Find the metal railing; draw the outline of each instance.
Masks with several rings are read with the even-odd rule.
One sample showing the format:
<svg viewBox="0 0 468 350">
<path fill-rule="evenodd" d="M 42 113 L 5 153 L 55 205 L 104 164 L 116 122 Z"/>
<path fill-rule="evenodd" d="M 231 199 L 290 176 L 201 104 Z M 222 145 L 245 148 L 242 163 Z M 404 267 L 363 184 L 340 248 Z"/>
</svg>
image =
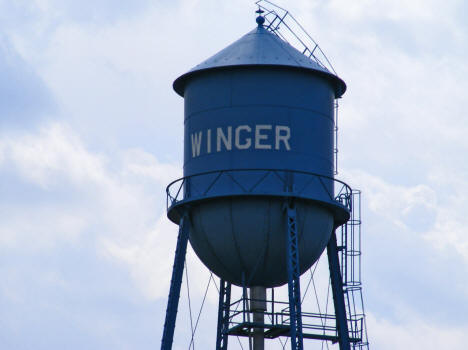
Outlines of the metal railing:
<svg viewBox="0 0 468 350">
<path fill-rule="evenodd" d="M 290 320 L 290 316 L 288 302 L 274 300 L 274 297 L 263 300 L 258 300 L 244 296 L 239 299 L 231 303 L 229 307 L 229 331 L 231 335 L 246 336 L 250 336 L 254 328 L 260 327 L 265 329 L 265 338 L 274 338 L 285 335 L 289 332 Z M 304 338 L 324 340 L 335 342 L 338 340 L 337 332 L 336 317 L 334 314 L 329 314 L 309 312 L 302 312 L 302 323 Z M 356 316 L 348 319 L 348 324 L 351 325 L 349 334 L 351 343 L 356 344 L 361 344 L 364 334 L 364 318 Z M 264 302 L 266 306 L 266 310 L 262 312 L 257 310 L 253 311 L 249 308 L 252 301 L 257 301 Z M 260 312 L 264 314 L 264 324 L 259 324 L 251 321 L 254 313 Z"/>
<path fill-rule="evenodd" d="M 300 23 L 294 18 L 290 12 L 283 8 L 282 8 L 267 0 L 259 0 L 254 3 L 264 12 L 265 23 L 264 27 L 279 37 L 284 41 L 295 47 L 307 57 L 315 61 L 318 65 L 332 73 L 337 75 L 330 61 L 314 39 L 310 36 Z"/>
<path fill-rule="evenodd" d="M 168 209 L 182 202 L 214 197 L 234 195 L 265 195 L 291 197 L 320 200 L 315 192 L 319 191 L 321 196 L 331 203 L 340 205 L 349 211 L 353 210 L 351 198 L 352 190 L 346 183 L 328 176 L 303 171 L 276 169 L 230 169 L 228 170 L 218 170 L 200 173 L 180 178 L 170 183 L 166 188 L 167 198 L 166 205 Z M 306 191 L 313 191 L 314 196 Z"/>
<path fill-rule="evenodd" d="M 340 263 L 347 318 L 349 337 L 352 349 L 358 350 L 369 349 L 365 312 L 362 293 L 361 270 L 361 191 L 353 190 L 350 195 L 346 194 L 340 194 L 350 198 L 352 210 L 351 215 L 347 223 L 341 227 L 338 237 Z M 229 334 L 240 336 L 251 336 L 255 328 L 264 328 L 265 338 L 274 338 L 288 334 L 290 325 L 290 315 L 288 302 L 275 300 L 273 290 L 270 298 L 259 300 L 249 298 L 245 291 L 243 296 L 229 305 Z M 319 308 L 319 312 L 302 312 L 303 338 L 315 339 L 334 342 L 338 341 L 337 321 L 335 314 L 321 313 Z M 259 324 L 251 321 L 253 314 L 260 311 L 251 309 L 249 305 L 252 301 L 265 303 L 264 324 Z"/>
</svg>

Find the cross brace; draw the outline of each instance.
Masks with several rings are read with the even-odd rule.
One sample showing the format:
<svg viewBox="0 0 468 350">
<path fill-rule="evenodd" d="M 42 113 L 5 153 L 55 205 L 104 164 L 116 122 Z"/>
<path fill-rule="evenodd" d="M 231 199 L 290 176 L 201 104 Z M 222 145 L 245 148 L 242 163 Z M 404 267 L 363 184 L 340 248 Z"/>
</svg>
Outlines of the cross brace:
<svg viewBox="0 0 468 350">
<path fill-rule="evenodd" d="M 229 331 L 229 315 L 230 309 L 231 287 L 231 283 L 221 279 L 220 282 L 218 317 L 217 335 L 216 344 L 216 350 L 227 350 Z"/>
<path fill-rule="evenodd" d="M 291 350 L 303 350 L 303 338 L 302 319 L 301 304 L 300 283 L 299 252 L 297 232 L 296 208 L 293 202 L 287 204 L 287 225 L 286 229 L 287 239 L 287 262 L 288 284 L 290 319 Z"/>
</svg>

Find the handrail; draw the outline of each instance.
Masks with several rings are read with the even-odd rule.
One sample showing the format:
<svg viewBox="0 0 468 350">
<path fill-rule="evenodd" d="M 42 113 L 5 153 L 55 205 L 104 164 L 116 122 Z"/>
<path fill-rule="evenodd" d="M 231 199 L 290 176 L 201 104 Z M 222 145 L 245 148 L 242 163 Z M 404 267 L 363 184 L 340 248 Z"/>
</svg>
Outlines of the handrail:
<svg viewBox="0 0 468 350">
<path fill-rule="evenodd" d="M 329 176 L 298 170 L 249 168 L 247 169 L 239 169 L 217 170 L 203 172 L 176 179 L 169 184 L 166 189 L 167 199 L 166 204 L 168 209 L 181 201 L 190 199 L 190 194 L 187 198 L 187 191 L 183 191 L 184 185 L 189 184 L 191 179 L 200 178 L 204 176 L 216 174 L 215 178 L 209 182 L 203 190 L 201 196 L 206 196 L 223 175 L 230 179 L 231 183 L 235 185 L 240 194 L 252 195 L 258 194 L 254 190 L 272 174 L 283 184 L 283 190 L 274 194 L 295 197 L 305 197 L 304 192 L 316 178 L 331 202 L 335 202 L 343 206 L 350 211 L 352 204 L 351 198 L 352 190 L 347 184 L 342 181 Z M 250 172 L 262 173 L 258 181 L 251 187 L 243 186 L 242 179 L 236 178 L 235 174 Z M 305 175 L 311 178 L 299 189 L 294 188 L 293 183 L 289 184 L 288 176 L 282 177 L 280 173 Z M 332 181 L 335 186 L 338 185 L 338 191 L 334 195 L 330 193 L 326 183 Z"/>
<path fill-rule="evenodd" d="M 267 0 L 259 0 L 254 3 L 266 13 L 262 14 L 266 21 L 265 28 L 270 31 L 291 45 L 295 47 L 307 57 L 314 60 L 319 66 L 326 69 L 336 75 L 338 75 L 330 61 L 318 44 L 289 11 Z M 286 30 L 281 29 L 281 26 L 285 26 Z M 318 54 L 315 53 L 317 49 Z M 276 24 L 276 20 L 279 20 Z"/>
<path fill-rule="evenodd" d="M 337 330 L 336 317 L 334 314 L 326 314 L 314 312 L 302 312 L 304 332 L 311 338 L 316 338 L 323 337 L 329 340 L 336 335 Z M 266 320 L 261 327 L 268 329 L 272 329 L 290 326 L 290 314 L 287 307 L 288 302 L 279 301 L 267 298 L 263 301 L 267 305 L 267 309 L 261 312 Z M 246 297 L 241 297 L 229 305 L 229 316 L 230 330 L 234 331 L 236 335 L 242 335 L 235 332 L 236 329 L 252 329 L 259 326 L 259 324 L 246 320 L 251 319 L 245 315 L 249 314 L 260 313 L 257 310 L 246 309 L 238 306 L 247 304 L 257 299 Z M 365 328 L 364 323 L 364 314 L 355 314 L 347 318 L 350 328 L 350 340 L 356 344 L 360 344 L 363 340 Z M 274 303 L 277 307 L 273 308 Z M 277 310 L 279 305 L 279 311 L 274 311 Z"/>
</svg>

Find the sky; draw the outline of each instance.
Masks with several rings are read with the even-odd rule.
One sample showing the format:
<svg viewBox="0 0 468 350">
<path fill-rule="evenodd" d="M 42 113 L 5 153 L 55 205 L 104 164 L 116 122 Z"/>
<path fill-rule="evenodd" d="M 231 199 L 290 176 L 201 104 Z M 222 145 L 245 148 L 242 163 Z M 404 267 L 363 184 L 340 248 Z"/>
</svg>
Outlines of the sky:
<svg viewBox="0 0 468 350">
<path fill-rule="evenodd" d="M 253 0 L 225 1 L 205 0 L 147 1 L 0 0 L 0 343 L 2 349 L 156 349 L 160 343 L 178 227 L 165 218 L 165 185 L 182 175 L 183 125 L 183 101 L 172 89 L 172 80 L 256 27 Z M 468 125 L 466 118 L 468 79 L 468 5 L 462 0 L 362 1 L 277 0 L 277 4 L 288 9 L 320 45 L 349 87 L 339 104 L 339 178 L 362 191 L 363 288 L 371 349 L 465 349 L 468 329 L 468 161 Z M 209 280 L 210 285 L 194 344 L 198 348 L 214 348 L 217 299 L 209 274 L 189 248 L 179 310 L 174 349 L 190 348 L 190 308 L 196 317 Z M 192 301 L 189 310 L 186 279 L 188 275 Z M 242 348 L 233 337 L 232 348 Z"/>
</svg>

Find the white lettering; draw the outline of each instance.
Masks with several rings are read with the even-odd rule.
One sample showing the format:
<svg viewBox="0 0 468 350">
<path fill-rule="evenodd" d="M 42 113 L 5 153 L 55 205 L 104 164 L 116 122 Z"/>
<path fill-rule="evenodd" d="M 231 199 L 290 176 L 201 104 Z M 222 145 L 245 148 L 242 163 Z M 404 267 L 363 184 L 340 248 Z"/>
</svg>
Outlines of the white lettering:
<svg viewBox="0 0 468 350">
<path fill-rule="evenodd" d="M 275 129 L 276 131 L 275 145 L 275 149 L 278 150 L 280 149 L 280 142 L 283 142 L 285 147 L 288 152 L 291 148 L 289 143 L 290 135 L 290 128 L 287 126 L 283 126 L 277 125 Z"/>
<path fill-rule="evenodd" d="M 262 144 L 261 141 L 263 140 L 267 140 L 269 136 L 265 134 L 261 134 L 262 129 L 263 130 L 270 130 L 272 129 L 272 125 L 256 125 L 255 132 L 255 149 L 271 149 L 271 145 L 267 144 Z"/>
<path fill-rule="evenodd" d="M 208 129 L 207 132 L 207 152 L 208 154 L 211 153 L 211 129 Z"/>
<path fill-rule="evenodd" d="M 245 141 L 243 144 L 241 144 L 240 139 L 240 133 L 243 129 L 244 130 L 249 133 L 251 132 L 251 127 L 250 127 L 247 125 L 239 125 L 235 130 L 235 145 L 237 149 L 247 149 L 251 147 L 251 138 L 246 136 Z"/>
<path fill-rule="evenodd" d="M 226 136 L 223 131 L 222 128 L 217 128 L 217 151 L 220 152 L 221 150 L 221 141 L 223 141 L 224 145 L 224 146 L 228 151 L 232 150 L 232 126 L 227 126 L 227 131 L 228 135 Z"/>
<path fill-rule="evenodd" d="M 199 131 L 201 132 L 191 134 L 192 152 L 192 157 L 196 157 L 200 155 L 201 146 L 202 138 L 202 131 Z"/>
<path fill-rule="evenodd" d="M 234 149 L 241 150 L 247 150 L 251 148 L 269 150 L 273 149 L 291 151 L 290 141 L 291 137 L 291 130 L 289 126 L 281 125 L 275 125 L 261 124 L 253 126 L 245 125 L 240 125 L 235 128 L 233 136 L 233 126 L 219 127 L 213 130 L 216 134 L 216 150 L 212 149 L 212 135 L 213 129 L 206 129 L 206 154 L 210 154 L 215 151 L 220 153 L 222 150 L 230 151 Z M 203 142 L 203 135 L 205 131 L 201 130 L 190 134 L 192 150 L 191 150 L 193 158 L 200 156 L 202 150 Z M 274 128 L 274 136 L 272 132 Z"/>
</svg>

